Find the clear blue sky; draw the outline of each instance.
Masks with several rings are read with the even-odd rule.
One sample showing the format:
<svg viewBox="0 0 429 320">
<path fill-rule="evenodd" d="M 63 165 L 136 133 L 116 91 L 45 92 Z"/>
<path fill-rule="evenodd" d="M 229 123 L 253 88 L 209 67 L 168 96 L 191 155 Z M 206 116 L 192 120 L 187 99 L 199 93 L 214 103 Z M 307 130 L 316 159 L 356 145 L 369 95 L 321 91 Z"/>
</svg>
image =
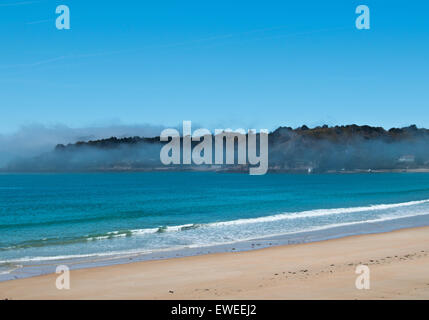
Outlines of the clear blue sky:
<svg viewBox="0 0 429 320">
<path fill-rule="evenodd" d="M 377 125 L 388 127 L 415 124 L 429 128 L 429 4 L 425 1 L 235 1 L 227 0 L 205 1 L 88 1 L 66 0 L 60 1 L 0 0 L 0 133 L 13 132 L 23 125 L 35 123 L 47 125 L 62 124 L 73 127 L 118 124 L 145 124 L 174 126 L 186 119 L 210 128 L 274 128 L 280 125 L 363 124 Z M 69 5 L 71 13 L 71 30 L 58 31 L 55 27 L 55 7 L 60 4 Z M 367 4 L 371 11 L 371 29 L 360 31 L 355 28 L 355 7 L 360 4 Z"/>
</svg>

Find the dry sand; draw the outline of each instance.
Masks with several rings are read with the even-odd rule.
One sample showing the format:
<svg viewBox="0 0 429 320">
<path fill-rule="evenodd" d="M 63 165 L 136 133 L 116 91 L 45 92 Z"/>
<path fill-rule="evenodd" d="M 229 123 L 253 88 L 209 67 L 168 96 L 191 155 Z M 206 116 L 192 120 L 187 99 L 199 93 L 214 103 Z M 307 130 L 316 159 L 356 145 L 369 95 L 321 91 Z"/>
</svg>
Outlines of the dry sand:
<svg viewBox="0 0 429 320">
<path fill-rule="evenodd" d="M 138 262 L 128 264 L 71 271 L 71 290 L 57 290 L 55 285 L 57 274 L 47 275 L 24 279 L 14 280 L 0 283 L 0 299 L 19 299 L 429 299 L 429 226 L 378 234 L 356 236 L 305 244 L 282 246 L 244 252 L 233 252 L 155 261 Z M 370 269 L 370 290 L 358 290 L 355 286 L 356 277 L 355 270 L 358 264 L 368 265 Z"/>
</svg>

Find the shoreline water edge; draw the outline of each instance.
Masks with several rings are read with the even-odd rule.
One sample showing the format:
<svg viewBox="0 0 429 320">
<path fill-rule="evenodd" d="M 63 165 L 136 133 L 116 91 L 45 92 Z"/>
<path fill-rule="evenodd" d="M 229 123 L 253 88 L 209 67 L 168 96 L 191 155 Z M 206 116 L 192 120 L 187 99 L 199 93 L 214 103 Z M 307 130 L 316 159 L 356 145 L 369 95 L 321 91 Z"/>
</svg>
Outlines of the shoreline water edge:
<svg viewBox="0 0 429 320">
<path fill-rule="evenodd" d="M 74 270 L 126 264 L 145 261 L 161 260 L 212 254 L 216 253 L 239 252 L 255 250 L 267 248 L 317 242 L 353 236 L 391 232 L 404 229 L 424 227 L 429 226 L 429 214 L 417 216 L 398 218 L 389 220 L 354 223 L 349 225 L 330 227 L 330 228 L 279 235 L 274 235 L 265 237 L 233 242 L 196 247 L 170 248 L 153 252 L 149 252 L 142 250 L 138 250 L 120 253 L 100 254 L 96 254 L 89 257 L 52 258 L 45 261 L 31 261 L 17 266 L 13 266 L 10 270 L 0 273 L 0 282 L 32 277 L 55 273 L 58 265 L 66 265 L 70 270 Z"/>
<path fill-rule="evenodd" d="M 342 299 L 429 299 L 428 269 L 429 257 L 429 227 L 417 227 L 381 233 L 364 234 L 308 243 L 275 246 L 258 250 L 216 253 L 172 259 L 139 262 L 74 270 L 70 272 L 70 287 L 66 290 L 60 290 L 54 286 L 58 281 L 58 274 L 50 274 L 24 279 L 0 282 L 0 299 L 175 299 Z M 361 288 L 356 285 L 359 276 L 357 270 L 363 267 L 370 272 L 371 285 L 366 288 Z"/>
</svg>

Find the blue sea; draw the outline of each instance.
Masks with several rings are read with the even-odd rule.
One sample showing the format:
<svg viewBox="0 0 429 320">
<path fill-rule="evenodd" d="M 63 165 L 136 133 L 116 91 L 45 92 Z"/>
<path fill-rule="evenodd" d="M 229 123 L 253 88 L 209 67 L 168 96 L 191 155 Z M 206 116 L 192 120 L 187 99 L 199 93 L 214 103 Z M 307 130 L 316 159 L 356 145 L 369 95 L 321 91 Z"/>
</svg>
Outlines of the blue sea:
<svg viewBox="0 0 429 320">
<path fill-rule="evenodd" d="M 255 239 L 270 239 L 270 244 L 281 243 L 281 238 L 294 239 L 294 235 L 315 234 L 321 239 L 353 234 L 384 231 L 410 226 L 429 225 L 429 173 L 337 174 L 269 174 L 262 176 L 243 174 L 204 172 L 143 172 L 137 173 L 5 174 L 0 174 L 0 281 L 52 271 L 46 267 L 62 263 L 84 267 L 95 262 L 109 264 L 110 259 L 127 257 L 127 261 L 139 256 L 168 257 L 168 254 L 192 250 L 193 254 L 210 251 L 206 248 L 240 248 L 240 243 L 247 243 L 254 249 Z"/>
</svg>

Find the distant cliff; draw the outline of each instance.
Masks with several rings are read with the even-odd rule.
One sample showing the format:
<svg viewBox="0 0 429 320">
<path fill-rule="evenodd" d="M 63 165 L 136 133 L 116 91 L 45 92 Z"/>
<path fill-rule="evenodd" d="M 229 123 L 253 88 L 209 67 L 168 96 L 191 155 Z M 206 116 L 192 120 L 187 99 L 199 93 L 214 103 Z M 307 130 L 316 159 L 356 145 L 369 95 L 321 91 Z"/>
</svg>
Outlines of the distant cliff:
<svg viewBox="0 0 429 320">
<path fill-rule="evenodd" d="M 311 128 L 304 126 L 298 128 L 280 127 L 269 134 L 269 171 L 274 172 L 337 172 L 418 169 L 429 169 L 429 130 L 418 128 L 414 125 L 403 128 L 393 128 L 389 130 L 378 127 L 351 125 L 330 127 L 326 126 Z M 112 137 L 108 139 L 89 141 L 84 141 L 66 145 L 57 145 L 53 151 L 31 159 L 20 159 L 9 164 L 7 171 L 76 171 L 171 170 L 217 170 L 240 171 L 246 169 L 245 166 L 232 165 L 216 166 L 203 166 L 187 165 L 166 167 L 161 164 L 159 158 L 159 152 L 164 143 L 158 137 L 152 138 L 136 137 L 120 138 Z"/>
</svg>

